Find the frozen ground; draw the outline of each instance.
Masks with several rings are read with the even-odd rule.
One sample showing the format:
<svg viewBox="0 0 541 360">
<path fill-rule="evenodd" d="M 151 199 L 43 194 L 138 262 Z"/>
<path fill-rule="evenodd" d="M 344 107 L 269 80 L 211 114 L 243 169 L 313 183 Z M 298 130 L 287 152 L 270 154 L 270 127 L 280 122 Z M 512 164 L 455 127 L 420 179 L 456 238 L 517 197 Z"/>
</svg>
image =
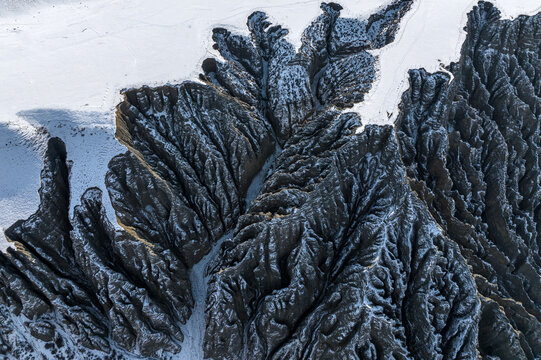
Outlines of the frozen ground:
<svg viewBox="0 0 541 360">
<path fill-rule="evenodd" d="M 320 13 L 318 0 L 302 1 L 280 0 L 201 1 L 197 0 L 90 0 L 86 1 L 58 0 L 0 0 L 0 78 L 2 82 L 0 98 L 0 230 L 10 225 L 18 219 L 27 217 L 37 209 L 39 181 L 44 146 L 49 136 L 60 136 L 66 143 L 69 157 L 74 163 L 72 171 L 72 205 L 76 204 L 85 189 L 90 186 L 102 187 L 108 159 L 124 149 L 114 140 L 114 107 L 120 100 L 119 89 L 145 84 L 159 84 L 197 78 L 201 61 L 211 53 L 211 27 L 222 26 L 245 33 L 246 17 L 254 10 L 265 10 L 274 22 L 290 28 L 290 40 L 297 44 L 303 29 Z M 418 0 L 404 21 L 395 43 L 377 53 L 380 57 L 380 77 L 364 103 L 358 108 L 365 122 L 386 122 L 388 113 L 395 114 L 400 94 L 407 87 L 406 73 L 409 68 L 424 67 L 432 71 L 438 69 L 439 65 L 458 58 L 467 13 L 476 2 L 467 0 Z M 497 4 L 507 17 L 539 11 L 539 0 L 497 0 Z M 366 16 L 389 0 L 343 0 L 344 16 Z M 0 231 L 0 249 L 7 245 Z"/>
</svg>

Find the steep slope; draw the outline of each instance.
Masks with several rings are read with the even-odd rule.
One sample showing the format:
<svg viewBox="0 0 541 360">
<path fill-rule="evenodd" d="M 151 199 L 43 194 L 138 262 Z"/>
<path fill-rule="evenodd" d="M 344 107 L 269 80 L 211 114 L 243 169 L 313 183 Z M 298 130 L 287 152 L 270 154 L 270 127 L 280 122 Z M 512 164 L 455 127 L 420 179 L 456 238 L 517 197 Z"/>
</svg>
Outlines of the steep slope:
<svg viewBox="0 0 541 360">
<path fill-rule="evenodd" d="M 403 96 L 396 126 L 362 126 L 360 116 L 345 110 L 362 100 L 376 77 L 375 60 L 369 51 L 393 42 L 399 23 L 412 1 L 396 1 L 364 21 L 340 18 L 340 4 L 322 3 L 322 13 L 305 31 L 298 51 L 285 39 L 286 29 L 271 25 L 262 11 L 248 17 L 249 36 L 234 34 L 220 27 L 213 31 L 214 46 L 222 58 L 204 60 L 199 82 L 126 90 L 117 111 L 117 139 L 129 149 L 111 161 L 105 183 L 121 229 L 115 229 L 103 210 L 101 189 L 91 188 L 84 193 L 70 218 L 70 165 L 61 139 L 51 139 L 45 156 L 38 212 L 8 228 L 5 235 L 16 247 L 0 255 L 0 353 L 8 358 L 103 359 L 159 358 L 264 359 L 536 359 L 541 356 L 540 162 L 541 60 L 541 14 L 504 21 L 490 3 L 481 2 L 470 14 L 460 62 L 450 65 L 445 73 L 428 74 L 425 70 L 411 70 L 410 88 Z"/>
<path fill-rule="evenodd" d="M 208 315 L 205 351 L 211 359 L 285 359 L 424 358 L 471 358 L 476 354 L 475 344 L 479 306 L 473 279 L 456 245 L 444 236 L 426 208 L 408 187 L 392 127 L 368 126 L 362 134 L 354 134 L 359 122 L 357 116 L 330 112 L 314 119 L 287 143 L 287 147 L 276 160 L 276 170 L 267 180 L 262 191 L 239 221 L 234 238 L 226 244 L 213 272 L 207 306 Z"/>
<path fill-rule="evenodd" d="M 104 214 L 100 189 L 88 188 L 69 219 L 69 168 L 63 143 L 58 139 L 50 140 L 42 176 L 41 208 L 27 220 L 18 222 L 5 232 L 17 248 L 0 255 L 1 314 L 5 321 L 1 326 L 2 353 L 17 358 L 44 356 L 50 358 L 130 358 L 134 356 L 169 358 L 179 353 L 184 339 L 181 328 L 191 316 L 195 301 L 202 302 L 206 299 L 193 299 L 192 286 L 206 287 L 206 283 L 192 285 L 192 268 L 234 228 L 260 186 L 256 183 L 293 136 L 303 129 L 304 123 L 328 113 L 331 106 L 347 106 L 361 100 L 374 78 L 374 58 L 364 50 L 385 45 L 392 40 L 400 19 L 409 8 L 411 1 L 397 1 L 365 22 L 349 19 L 345 27 L 339 17 L 340 5 L 322 3 L 323 14 L 305 31 L 299 52 L 283 38 L 287 30 L 269 24 L 264 13 L 256 12 L 248 20 L 251 37 L 236 35 L 222 28 L 214 29 L 213 38 L 225 61 L 210 59 L 204 61 L 201 82 L 127 90 L 117 112 L 117 139 L 130 150 L 114 158 L 109 165 L 106 183 L 118 223 L 124 230 L 116 230 Z M 347 48 L 356 35 L 366 38 L 361 45 Z M 337 115 L 325 116 L 323 125 Z M 359 121 L 352 120 L 350 125 L 359 126 Z"/>
<path fill-rule="evenodd" d="M 19 346 L 18 342 L 30 342 L 33 351 L 43 348 L 43 354 L 54 358 L 93 357 L 92 350 L 111 352 L 111 341 L 117 346 L 149 356 L 163 350 L 177 351 L 183 338 L 178 323 L 186 321 L 192 301 L 185 266 L 169 249 L 142 241 L 123 231 L 115 231 L 103 213 L 100 189 L 90 189 L 84 194 L 70 223 L 68 216 L 69 202 L 68 166 L 65 161 L 65 147 L 59 139 L 54 138 L 49 141 L 42 178 L 40 210 L 27 220 L 18 222 L 6 231 L 7 238 L 14 242 L 17 250 L 9 249 L 7 254 L 0 254 L 0 280 L 2 291 L 2 309 L 12 312 L 3 316 L 20 325 L 7 330 L 11 323 L 3 323 L 3 352 L 17 358 L 33 358 L 33 352 Z M 41 347 L 36 339 L 31 339 L 27 333 L 43 342 Z M 98 352 L 94 357 L 102 358 Z M 111 358 L 116 357 L 113 349 Z"/>
<path fill-rule="evenodd" d="M 468 34 L 459 63 L 449 65 L 454 81 L 445 73 L 429 74 L 422 70 L 410 71 L 410 90 L 404 94 L 399 117 L 396 124 L 402 157 L 407 169 L 409 183 L 447 235 L 458 244 L 472 271 L 481 301 L 481 313 L 478 340 L 479 351 L 484 358 L 519 359 L 532 359 L 541 357 L 541 206 L 540 130 L 541 110 L 541 14 L 531 17 L 522 16 L 512 21 L 500 20 L 499 12 L 489 3 L 482 2 L 469 15 Z"/>
</svg>

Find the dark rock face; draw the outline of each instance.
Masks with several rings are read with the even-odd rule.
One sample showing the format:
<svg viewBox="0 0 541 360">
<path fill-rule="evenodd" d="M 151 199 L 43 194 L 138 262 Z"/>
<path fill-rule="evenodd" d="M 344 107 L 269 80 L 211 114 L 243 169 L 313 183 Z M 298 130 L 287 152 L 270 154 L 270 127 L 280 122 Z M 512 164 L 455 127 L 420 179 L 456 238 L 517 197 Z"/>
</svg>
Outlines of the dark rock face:
<svg viewBox="0 0 541 360">
<path fill-rule="evenodd" d="M 112 159 L 106 179 L 107 189 L 121 230 L 114 227 L 106 217 L 101 202 L 101 190 L 92 188 L 83 195 L 70 220 L 69 172 L 64 145 L 59 139 L 51 139 L 42 175 L 41 207 L 33 216 L 12 226 L 6 233 L 17 249 L 0 255 L 1 319 L 1 353 L 21 358 L 38 354 L 53 358 L 124 358 L 137 355 L 167 358 L 178 354 L 184 340 L 181 328 L 191 315 L 194 304 L 189 272 L 224 234 L 232 231 L 261 187 L 258 183 L 283 147 L 286 155 L 298 148 L 286 145 L 291 138 L 300 141 L 299 131 L 325 131 L 329 137 L 325 142 L 330 147 L 344 142 L 360 122 L 354 115 L 342 116 L 328 106 L 348 106 L 362 99 L 374 78 L 374 59 L 365 50 L 391 42 L 401 16 L 409 9 L 411 1 L 398 1 L 366 23 L 348 19 L 369 41 L 361 47 L 349 46 L 355 40 L 351 29 L 338 26 L 340 6 L 333 3 L 322 5 L 323 13 L 305 32 L 298 52 L 285 40 L 286 30 L 269 24 L 264 13 L 256 12 L 248 19 L 249 37 L 232 34 L 224 29 L 214 29 L 213 38 L 225 61 L 204 60 L 201 83 L 188 82 L 178 85 L 127 90 L 117 112 L 117 137 L 130 151 Z M 330 150 L 320 146 L 321 153 Z M 327 162 L 334 156 L 329 152 Z"/>
<path fill-rule="evenodd" d="M 532 359 L 541 357 L 541 206 L 540 130 L 541 108 L 541 14 L 531 17 L 522 16 L 513 21 L 499 21 L 499 13 L 490 3 L 482 3 L 469 14 L 468 33 L 459 62 L 448 67 L 455 79 L 450 83 L 448 74 L 428 74 L 423 70 L 410 72 L 410 90 L 404 94 L 400 117 L 396 123 L 401 152 L 411 186 L 450 239 L 457 243 L 472 272 L 481 302 L 478 341 L 479 353 L 486 358 L 517 359 Z"/>
<path fill-rule="evenodd" d="M 470 13 L 461 61 L 448 67 L 455 79 L 444 73 L 411 72 L 411 88 L 404 94 L 396 126 L 368 126 L 360 133 L 360 116 L 343 111 L 363 99 L 375 78 L 375 58 L 365 50 L 383 47 L 394 39 L 401 17 L 410 9 L 411 1 L 396 1 L 365 21 L 340 18 L 339 4 L 322 4 L 323 13 L 306 29 L 298 52 L 285 38 L 287 30 L 270 24 L 260 11 L 248 17 L 249 37 L 216 28 L 212 38 L 223 59 L 205 59 L 199 82 L 127 90 L 117 112 L 117 137 L 129 150 L 110 161 L 106 184 L 119 228 L 105 216 L 100 188 L 88 189 L 70 216 L 69 165 L 63 143 L 58 138 L 50 141 L 42 172 L 41 205 L 36 213 L 5 231 L 16 248 L 0 254 L 0 354 L 17 359 L 66 359 L 197 358 L 180 349 L 194 343 L 208 359 L 532 359 L 541 357 L 540 165 L 541 15 L 502 22 L 493 6 L 483 2 Z M 186 330 L 187 322 L 204 316 L 205 322 Z M 199 343 L 191 338 L 200 328 L 203 338 Z M 199 271 L 210 260 L 203 276 Z"/>
<path fill-rule="evenodd" d="M 125 93 L 125 101 L 119 105 L 117 117 L 117 137 L 131 152 L 113 159 L 107 177 L 107 184 L 113 205 L 122 225 L 135 231 L 137 235 L 152 243 L 159 243 L 173 247 L 179 252 L 184 263 L 190 267 L 209 251 L 212 244 L 234 225 L 244 206 L 244 198 L 251 181 L 275 147 L 270 125 L 257 112 L 234 98 L 227 96 L 214 86 L 188 82 L 180 85 L 151 89 L 130 90 Z"/>
<path fill-rule="evenodd" d="M 262 191 L 239 221 L 234 238 L 226 244 L 213 272 L 207 306 L 206 355 L 214 359 L 293 359 L 408 358 L 412 353 L 424 359 L 443 354 L 451 358 L 470 358 L 474 356 L 479 302 L 471 274 L 456 245 L 445 237 L 426 209 L 408 186 L 392 128 L 370 126 L 360 135 L 353 132 L 360 123 L 354 115 L 329 112 L 314 119 L 289 140 L 285 149 L 276 160 L 275 171 L 266 181 Z"/>
<path fill-rule="evenodd" d="M 214 30 L 215 47 L 226 61 L 222 63 L 213 59 L 207 59 L 203 65 L 205 73 L 201 78 L 213 83 L 223 90 L 249 105 L 255 106 L 263 118 L 267 118 L 272 125 L 279 145 L 283 146 L 299 125 L 326 106 L 346 107 L 363 100 L 363 96 L 370 88 L 375 76 L 374 59 L 366 50 L 382 47 L 393 40 L 400 20 L 411 5 L 411 1 L 398 1 L 363 22 L 339 17 L 341 6 L 334 3 L 322 4 L 323 13 L 304 32 L 300 49 L 296 52 L 293 46 L 284 37 L 288 31 L 278 26 L 271 26 L 264 13 L 256 12 L 249 17 L 247 24 L 252 37 L 235 35 L 222 28 Z M 361 45 L 357 44 L 359 37 L 366 39 Z"/>
</svg>

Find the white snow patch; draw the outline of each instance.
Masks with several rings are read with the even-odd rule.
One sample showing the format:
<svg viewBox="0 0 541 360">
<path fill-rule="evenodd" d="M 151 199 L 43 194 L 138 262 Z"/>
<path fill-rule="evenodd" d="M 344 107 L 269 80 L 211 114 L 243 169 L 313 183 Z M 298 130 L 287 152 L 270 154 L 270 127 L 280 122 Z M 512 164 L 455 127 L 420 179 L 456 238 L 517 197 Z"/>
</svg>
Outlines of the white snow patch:
<svg viewBox="0 0 541 360">
<path fill-rule="evenodd" d="M 114 138 L 113 112 L 105 112 L 77 111 L 49 109 L 37 109 L 19 112 L 18 117 L 23 119 L 37 128 L 46 128 L 50 137 L 59 137 L 64 141 L 69 159 L 72 163 L 70 172 L 71 200 L 72 205 L 80 203 L 80 196 L 90 187 L 96 186 L 104 190 L 103 203 L 108 215 L 114 214 L 104 183 L 108 163 L 113 156 L 125 150 Z M 114 224 L 118 226 L 114 216 L 110 218 Z M 73 213 L 73 205 L 70 210 L 70 217 Z"/>
<path fill-rule="evenodd" d="M 362 123 L 360 126 L 355 129 L 355 134 L 361 134 L 365 129 L 365 127 L 366 125 Z"/>
</svg>

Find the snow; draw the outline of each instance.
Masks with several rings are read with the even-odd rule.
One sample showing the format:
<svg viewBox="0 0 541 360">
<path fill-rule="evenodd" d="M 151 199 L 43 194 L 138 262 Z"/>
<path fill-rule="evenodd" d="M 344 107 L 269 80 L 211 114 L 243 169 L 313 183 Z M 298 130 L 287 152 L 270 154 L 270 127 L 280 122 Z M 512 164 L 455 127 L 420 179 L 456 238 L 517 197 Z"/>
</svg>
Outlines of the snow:
<svg viewBox="0 0 541 360">
<path fill-rule="evenodd" d="M 408 69 L 424 68 L 430 72 L 443 71 L 442 66 L 458 60 L 463 41 L 467 35 L 463 29 L 467 21 L 467 13 L 476 5 L 478 1 L 466 0 L 455 0 L 451 1 L 435 0 L 414 1 L 412 9 L 403 18 L 399 31 L 394 42 L 384 48 L 370 52 L 379 58 L 378 77 L 371 90 L 365 97 L 365 101 L 355 106 L 352 110 L 360 113 L 363 123 L 384 124 L 392 123 L 397 115 L 400 98 L 402 94 L 408 88 Z M 531 15 L 541 11 L 541 4 L 539 0 L 494 0 L 495 4 L 501 12 L 503 18 L 513 18 L 522 14 Z"/>
<path fill-rule="evenodd" d="M 319 0 L 240 0 L 233 3 L 217 0 L 163 0 L 157 1 L 135 0 L 0 0 L 0 78 L 2 82 L 0 93 L 0 209 L 0 249 L 7 247 L 2 230 L 19 219 L 26 218 L 38 208 L 39 177 L 46 141 L 50 135 L 62 137 L 66 143 L 69 159 L 73 161 L 72 176 L 72 207 L 88 186 L 97 186 L 105 190 L 104 177 L 108 160 L 115 154 L 124 150 L 114 139 L 114 107 L 121 99 L 119 90 L 144 84 L 155 85 L 197 78 L 202 59 L 215 54 L 211 47 L 211 28 L 220 26 L 246 34 L 245 20 L 253 10 L 262 10 L 268 13 L 272 21 L 290 29 L 289 39 L 297 48 L 303 29 L 320 13 Z M 468 0 L 417 0 L 403 21 L 395 43 L 372 53 L 379 57 L 379 77 L 363 103 L 354 109 L 361 113 L 364 123 L 383 123 L 391 121 L 396 114 L 400 95 L 407 88 L 407 69 L 422 67 L 436 72 L 442 64 L 458 59 L 467 13 L 476 2 Z M 342 16 L 364 18 L 391 1 L 385 0 L 339 0 L 343 7 Z M 540 11 L 539 0 L 497 0 L 505 18 Z M 109 218 L 113 218 L 107 196 L 104 196 Z"/>
<path fill-rule="evenodd" d="M 303 30 L 320 12 L 320 0 L 291 1 L 287 0 L 240 0 L 233 3 L 224 1 L 170 0 L 151 1 L 141 0 L 92 0 L 88 1 L 52 0 L 0 0 L 0 77 L 2 83 L 0 105 L 0 250 L 7 246 L 1 230 L 19 219 L 26 218 L 37 209 L 40 170 L 47 140 L 51 136 L 59 136 L 66 142 L 68 157 L 73 163 L 71 174 L 71 195 L 73 207 L 88 187 L 97 186 L 105 190 L 104 180 L 107 164 L 111 157 L 125 149 L 114 139 L 114 106 L 121 100 L 120 89 L 144 84 L 156 85 L 196 78 L 203 59 L 214 54 L 210 37 L 212 27 L 221 26 L 243 33 L 247 16 L 255 10 L 262 10 L 268 13 L 272 21 L 290 29 L 289 39 L 297 48 Z M 403 21 L 395 43 L 371 53 L 379 57 L 378 79 L 364 101 L 353 109 L 360 113 L 364 123 L 389 123 L 396 115 L 400 95 L 407 87 L 407 70 L 424 66 L 428 71 L 441 71 L 441 65 L 457 59 L 465 34 L 463 30 L 467 14 L 476 2 L 468 0 L 417 0 Z M 201 352 L 204 329 L 204 309 L 208 278 L 205 271 L 208 264 L 216 255 L 221 243 L 232 234 L 227 234 L 214 246 L 212 251 L 192 269 L 190 276 L 196 305 L 192 316 L 182 328 L 186 338 L 180 358 L 202 358 Z M 531 14 L 541 10 L 538 0 L 496 0 L 497 5 L 505 17 L 513 17 L 522 13 Z M 341 15 L 365 17 L 391 1 L 381 0 L 348 0 L 340 2 L 345 8 Z M 258 194 L 266 171 L 273 163 L 271 159 L 249 189 L 247 204 Z M 114 219 L 108 196 L 103 197 L 109 218 Z"/>
<path fill-rule="evenodd" d="M 205 330 L 205 309 L 208 290 L 208 282 L 210 277 L 207 274 L 209 263 L 212 264 L 219 252 L 223 242 L 233 237 L 233 231 L 223 235 L 213 246 L 210 252 L 193 267 L 190 272 L 190 281 L 192 285 L 192 294 L 195 304 L 191 315 L 186 324 L 182 325 L 181 329 L 184 335 L 184 340 L 178 360 L 196 360 L 203 359 L 203 346 Z M 268 159 L 253 179 L 247 191 L 245 207 L 249 209 L 252 202 L 260 193 L 263 187 L 265 179 L 277 158 L 283 149 L 277 143 L 274 153 Z"/>
<path fill-rule="evenodd" d="M 39 177 L 48 136 L 60 136 L 66 143 L 68 157 L 73 163 L 71 178 L 71 203 L 73 208 L 86 188 L 95 185 L 105 190 L 104 178 L 109 158 L 124 150 L 114 138 L 114 106 L 121 101 L 119 90 L 145 84 L 154 85 L 191 79 L 196 79 L 203 59 L 215 54 L 212 49 L 211 34 L 212 27 L 223 26 L 238 32 L 246 33 L 246 18 L 255 10 L 265 10 L 274 22 L 287 26 L 290 30 L 289 38 L 298 46 L 302 31 L 320 13 L 319 0 L 301 1 L 278 0 L 268 1 L 241 0 L 234 3 L 216 0 L 201 1 L 89 0 L 78 1 L 62 0 L 0 0 L 0 77 L 3 81 L 0 95 L 0 166 L 3 170 L 0 180 L 0 250 L 8 246 L 2 231 L 19 219 L 25 219 L 37 209 L 39 200 L 37 191 L 40 185 Z M 369 14 L 386 1 L 370 0 L 362 4 L 351 1 L 347 15 Z M 114 219 L 108 197 L 104 191 L 104 203 L 110 219 Z"/>
<path fill-rule="evenodd" d="M 196 360 L 203 359 L 203 347 L 205 328 L 205 309 L 209 277 L 207 273 L 208 264 L 212 262 L 217 256 L 223 242 L 232 237 L 232 231 L 221 237 L 213 246 L 210 252 L 194 266 L 190 271 L 190 280 L 192 287 L 192 294 L 195 304 L 190 317 L 184 325 L 181 325 L 181 330 L 184 336 L 184 341 L 181 345 L 181 351 L 177 357 L 180 360 Z"/>
</svg>

